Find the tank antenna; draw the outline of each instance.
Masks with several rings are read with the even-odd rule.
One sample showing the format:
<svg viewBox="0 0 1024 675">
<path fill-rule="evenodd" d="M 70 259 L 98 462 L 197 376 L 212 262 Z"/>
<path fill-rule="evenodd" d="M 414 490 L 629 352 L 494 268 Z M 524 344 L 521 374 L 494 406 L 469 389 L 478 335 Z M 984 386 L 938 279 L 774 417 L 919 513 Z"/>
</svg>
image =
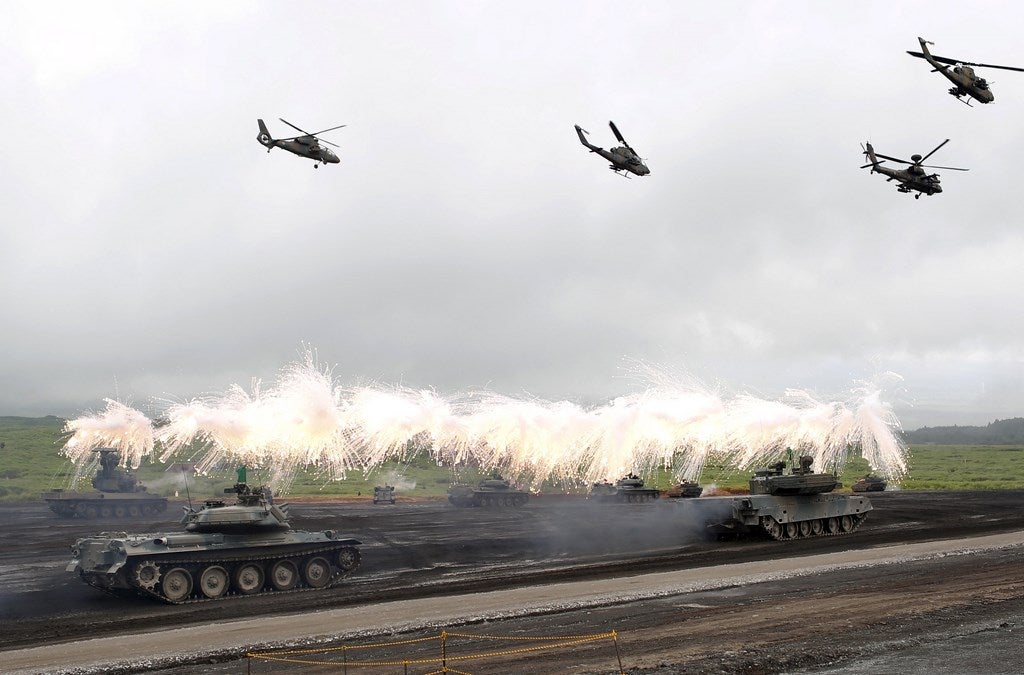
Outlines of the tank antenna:
<svg viewBox="0 0 1024 675">
<path fill-rule="evenodd" d="M 184 466 L 182 466 L 181 469 L 186 490 L 186 492 L 189 504 L 189 510 L 192 511 L 193 509 L 193 505 L 191 500 L 189 488 L 187 478 L 187 474 Z"/>
</svg>

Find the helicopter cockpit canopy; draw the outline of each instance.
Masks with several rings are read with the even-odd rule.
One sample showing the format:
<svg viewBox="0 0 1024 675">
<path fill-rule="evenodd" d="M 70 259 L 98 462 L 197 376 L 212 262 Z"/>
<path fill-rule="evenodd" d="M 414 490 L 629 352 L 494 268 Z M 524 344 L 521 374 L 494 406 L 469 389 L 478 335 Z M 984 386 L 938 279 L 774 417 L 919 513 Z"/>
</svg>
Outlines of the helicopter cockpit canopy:
<svg viewBox="0 0 1024 675">
<path fill-rule="evenodd" d="M 973 83 L 980 89 L 988 89 L 988 85 L 987 81 L 983 78 L 979 78 Z"/>
</svg>

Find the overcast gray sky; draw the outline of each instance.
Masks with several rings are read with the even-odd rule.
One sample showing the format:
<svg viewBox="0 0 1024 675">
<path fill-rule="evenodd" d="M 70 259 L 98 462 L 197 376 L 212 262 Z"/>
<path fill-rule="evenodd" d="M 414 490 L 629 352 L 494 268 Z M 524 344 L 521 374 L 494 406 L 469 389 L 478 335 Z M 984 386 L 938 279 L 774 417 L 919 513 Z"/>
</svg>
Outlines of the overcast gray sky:
<svg viewBox="0 0 1024 675">
<path fill-rule="evenodd" d="M 946 94 L 947 81 L 904 53 L 925 35 L 939 55 L 1023 67 L 1021 3 L 883 2 L 664 2 L 58 3 L 4 2 L 0 33 L 2 108 L 0 285 L 0 415 L 75 415 L 113 396 L 139 404 L 158 396 L 180 399 L 273 375 L 311 344 L 342 381 L 376 380 L 450 392 L 480 385 L 502 392 L 595 403 L 630 390 L 623 359 L 638 359 L 690 370 L 704 380 L 773 397 L 794 386 L 830 397 L 883 370 L 905 377 L 895 408 L 905 426 L 976 423 L 1024 414 L 1023 230 L 1024 74 L 990 70 L 996 103 L 969 109 Z M 926 153 L 945 138 L 953 139 L 931 161 L 972 170 L 943 173 L 944 194 L 915 200 L 863 169 L 859 143 L 870 138 L 879 152 L 902 157 Z M 313 169 L 311 161 L 257 144 L 257 116 L 279 137 L 291 135 L 278 116 L 311 131 L 347 123 L 325 137 L 340 145 L 341 164 Z M 580 123 L 598 146 L 612 147 L 609 118 L 648 162 L 651 176 L 625 181 L 579 145 L 572 124 Z"/>
</svg>

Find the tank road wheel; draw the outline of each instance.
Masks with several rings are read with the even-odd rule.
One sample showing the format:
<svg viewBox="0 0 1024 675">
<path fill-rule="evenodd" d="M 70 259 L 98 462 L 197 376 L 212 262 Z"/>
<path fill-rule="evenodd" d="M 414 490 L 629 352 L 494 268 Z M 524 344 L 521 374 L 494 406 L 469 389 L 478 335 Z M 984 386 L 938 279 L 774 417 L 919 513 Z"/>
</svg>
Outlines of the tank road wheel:
<svg viewBox="0 0 1024 675">
<path fill-rule="evenodd" d="M 105 505 L 100 507 L 99 512 L 101 517 L 106 519 L 111 517 L 112 513 L 112 507 Z"/>
<path fill-rule="evenodd" d="M 810 522 L 810 535 L 816 537 L 821 535 L 824 529 L 823 523 L 821 519 L 816 519 Z"/>
<path fill-rule="evenodd" d="M 206 568 L 202 571 L 199 577 L 199 582 L 200 590 L 205 597 L 213 599 L 223 596 L 228 591 L 228 573 L 222 566 L 214 565 Z"/>
<path fill-rule="evenodd" d="M 75 515 L 81 517 L 87 517 L 87 506 L 82 503 L 77 503 L 74 508 Z"/>
<path fill-rule="evenodd" d="M 124 518 L 126 514 L 126 510 L 123 505 L 119 505 L 114 507 L 113 512 L 114 516 L 118 518 Z"/>
<path fill-rule="evenodd" d="M 338 551 L 337 558 L 338 565 L 345 573 L 350 572 L 357 568 L 361 561 L 361 556 L 358 550 L 352 547 L 344 547 Z"/>
<path fill-rule="evenodd" d="M 99 512 L 96 506 L 90 505 L 85 507 L 84 514 L 86 518 L 90 519 L 94 519 L 98 516 Z"/>
<path fill-rule="evenodd" d="M 330 563 L 324 558 L 319 556 L 310 559 L 305 564 L 303 568 L 303 578 L 308 585 L 312 588 L 322 588 L 328 585 L 331 579 L 331 570 Z"/>
<path fill-rule="evenodd" d="M 829 517 L 826 522 L 826 530 L 829 535 L 834 535 L 839 533 L 839 529 L 840 527 L 838 518 L 834 517 Z"/>
<path fill-rule="evenodd" d="M 161 589 L 164 597 L 173 602 L 180 602 L 186 598 L 191 594 L 193 586 L 192 578 L 189 572 L 183 568 L 174 568 L 165 574 L 161 585 Z"/>
<path fill-rule="evenodd" d="M 137 518 L 140 514 L 140 507 L 137 505 L 130 505 L 128 508 L 128 515 L 133 518 Z"/>
<path fill-rule="evenodd" d="M 775 519 L 769 516 L 763 516 L 761 519 L 761 526 L 769 536 L 776 540 L 782 539 L 782 527 Z"/>
<path fill-rule="evenodd" d="M 251 564 L 245 564 L 235 570 L 233 577 L 233 583 L 235 590 L 242 594 L 246 595 L 256 593 L 261 590 L 264 584 L 264 571 L 259 565 Z"/>
<path fill-rule="evenodd" d="M 289 560 L 280 560 L 273 564 L 270 573 L 270 582 L 274 589 L 281 591 L 285 591 L 293 589 L 297 585 L 299 578 L 298 571 L 295 563 Z"/>
<path fill-rule="evenodd" d="M 784 538 L 789 539 L 793 539 L 798 537 L 799 533 L 799 527 L 797 523 L 793 522 L 789 522 L 784 525 Z"/>
<path fill-rule="evenodd" d="M 799 535 L 802 538 L 808 537 L 811 533 L 811 521 L 802 521 L 798 523 Z"/>
<path fill-rule="evenodd" d="M 839 521 L 839 527 L 843 533 L 847 533 L 851 532 L 854 528 L 854 521 L 852 517 L 848 515 L 843 515 Z"/>
<path fill-rule="evenodd" d="M 141 563 L 135 567 L 135 581 L 140 587 L 153 592 L 160 580 L 161 574 L 159 566 L 153 561 L 148 560 Z"/>
</svg>

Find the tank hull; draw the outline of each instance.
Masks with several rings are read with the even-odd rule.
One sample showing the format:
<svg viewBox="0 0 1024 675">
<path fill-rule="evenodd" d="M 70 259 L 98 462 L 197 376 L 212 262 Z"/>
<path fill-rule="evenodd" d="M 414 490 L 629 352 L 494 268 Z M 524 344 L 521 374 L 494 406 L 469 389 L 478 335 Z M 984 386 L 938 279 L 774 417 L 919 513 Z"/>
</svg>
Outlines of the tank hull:
<svg viewBox="0 0 1024 675">
<path fill-rule="evenodd" d="M 148 517 L 166 510 L 168 502 L 166 498 L 144 492 L 109 493 L 101 492 L 84 492 L 55 490 L 42 493 L 41 497 L 56 515 L 66 518 L 127 518 Z"/>
<path fill-rule="evenodd" d="M 856 530 L 873 507 L 867 497 L 832 493 L 821 493 L 805 495 L 750 495 L 730 497 L 705 497 L 679 504 L 689 510 L 703 526 L 704 532 L 714 538 L 744 535 L 764 536 L 777 540 L 782 540 L 848 534 Z"/>
<path fill-rule="evenodd" d="M 67 568 L 93 587 L 119 595 L 137 595 L 172 604 L 180 604 L 273 593 L 324 589 L 335 585 L 360 565 L 359 540 L 340 538 L 332 531 L 310 532 L 288 530 L 256 536 L 215 533 L 192 533 L 140 534 L 108 533 L 81 539 L 72 547 L 74 558 Z"/>
</svg>

